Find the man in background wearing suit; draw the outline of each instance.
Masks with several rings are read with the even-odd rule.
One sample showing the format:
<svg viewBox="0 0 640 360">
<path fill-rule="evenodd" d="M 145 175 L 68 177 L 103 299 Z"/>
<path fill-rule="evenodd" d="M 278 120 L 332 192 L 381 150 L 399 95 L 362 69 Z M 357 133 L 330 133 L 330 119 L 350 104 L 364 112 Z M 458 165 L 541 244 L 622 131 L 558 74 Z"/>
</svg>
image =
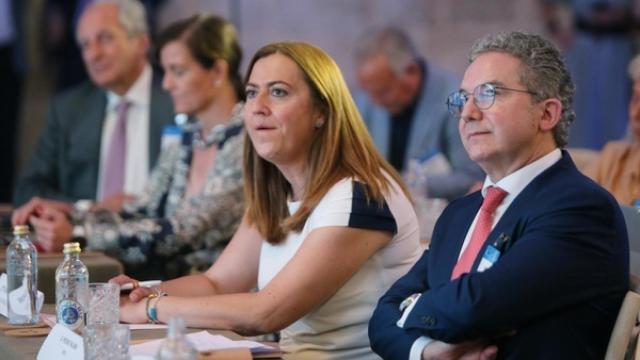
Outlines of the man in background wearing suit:
<svg viewBox="0 0 640 360">
<path fill-rule="evenodd" d="M 38 205 L 44 201 L 69 211 L 71 202 L 84 199 L 102 202 L 107 206 L 118 208 L 127 196 L 124 194 L 140 192 L 146 182 L 149 171 L 156 161 L 159 152 L 163 126 L 172 122 L 173 112 L 170 98 L 161 88 L 161 78 L 154 75 L 146 57 L 149 45 L 144 7 L 136 0 L 105 0 L 92 3 L 83 12 L 78 22 L 77 39 L 91 82 L 85 82 L 55 97 L 50 104 L 46 125 L 33 155 L 18 181 L 14 197 L 14 205 L 18 206 L 28 202 L 14 213 L 14 223 L 24 223 L 32 215 L 37 214 Z"/>
<path fill-rule="evenodd" d="M 359 39 L 356 49 L 357 79 L 364 92 L 356 95 L 355 99 L 364 120 L 378 148 L 400 173 L 406 170 L 410 159 L 423 160 L 433 153 L 442 153 L 451 167 L 451 171 L 445 174 L 431 175 L 427 178 L 426 192 L 428 197 L 454 199 L 467 193 L 473 184 L 480 181 L 484 175 L 479 167 L 470 160 L 463 147 L 455 123 L 451 122 L 444 103 L 449 92 L 455 90 L 459 83 L 456 77 L 422 58 L 417 52 L 408 35 L 398 28 L 389 27 L 378 30 L 370 31 Z"/>
<path fill-rule="evenodd" d="M 628 286 L 628 245 L 624 220 L 615 200 L 608 192 L 578 172 L 567 152 L 560 149 L 567 144 L 568 129 L 575 116 L 571 108 L 574 86 L 558 51 L 550 42 L 537 35 L 513 32 L 488 36 L 477 41 L 470 51 L 470 62 L 459 90 L 450 95 L 447 102 L 450 111 L 459 118 L 459 133 L 471 159 L 477 162 L 487 174 L 482 190 L 452 202 L 445 210 L 435 227 L 430 247 L 407 275 L 398 280 L 380 300 L 370 322 L 369 335 L 373 350 L 386 359 L 455 358 L 470 354 L 478 358 L 494 358 L 512 359 L 602 359 L 619 309 Z"/>
</svg>

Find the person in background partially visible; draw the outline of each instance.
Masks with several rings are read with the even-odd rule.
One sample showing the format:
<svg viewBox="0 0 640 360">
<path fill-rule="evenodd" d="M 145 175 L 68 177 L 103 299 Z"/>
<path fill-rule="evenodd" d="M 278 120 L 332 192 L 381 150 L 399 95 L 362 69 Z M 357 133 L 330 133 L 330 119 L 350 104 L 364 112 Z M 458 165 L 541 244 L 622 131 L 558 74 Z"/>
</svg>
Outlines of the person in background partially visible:
<svg viewBox="0 0 640 360">
<path fill-rule="evenodd" d="M 576 85 L 576 93 L 574 99 L 574 109 L 580 121 L 572 127 L 569 147 L 599 150 L 609 141 L 621 138 L 625 135 L 628 103 L 631 93 L 631 84 L 625 70 L 634 53 L 634 34 L 637 30 L 640 19 L 635 0 L 538 0 L 542 10 L 542 18 L 550 34 L 563 50 L 568 68 Z"/>
<path fill-rule="evenodd" d="M 80 200 L 99 202 L 108 208 L 120 209 L 127 196 L 142 191 L 160 151 L 163 127 L 171 123 L 173 114 L 170 98 L 161 88 L 159 76 L 154 75 L 146 57 L 149 46 L 145 10 L 137 0 L 99 0 L 91 3 L 81 15 L 77 30 L 77 40 L 91 81 L 85 82 L 56 96 L 50 104 L 45 125 L 33 154 L 18 179 L 13 199 L 15 208 L 13 223 L 25 224 L 32 214 L 38 216 L 42 204 L 46 203 L 68 213 L 73 210 L 73 202 Z"/>
<path fill-rule="evenodd" d="M 611 192 L 621 204 L 630 205 L 640 205 L 640 79 L 640 54 L 630 62 L 628 69 L 629 75 L 633 82 L 632 96 L 629 105 L 629 130 L 632 137 L 630 141 L 615 141 L 607 143 L 596 159 L 585 170 L 585 174 Z"/>
<path fill-rule="evenodd" d="M 215 261 L 232 236 L 240 222 L 244 211 L 242 168 L 243 121 L 241 115 L 244 93 L 239 69 L 242 55 L 235 28 L 226 20 L 215 15 L 200 14 L 171 24 L 160 34 L 158 44 L 160 61 L 165 71 L 163 86 L 172 96 L 174 107 L 178 113 L 191 115 L 196 122 L 184 128 L 180 141 L 164 149 L 144 191 L 125 205 L 125 211 L 120 213 L 107 210 L 99 210 L 76 217 L 72 223 L 68 221 L 65 213 L 53 207 L 43 206 L 43 216 L 28 219 L 35 229 L 37 242 L 48 251 L 60 251 L 64 243 L 72 238 L 83 237 L 88 249 L 102 250 L 122 261 L 127 272 L 141 279 L 167 279 L 206 269 Z"/>
<path fill-rule="evenodd" d="M 58 92 L 75 86 L 88 79 L 87 72 L 83 65 L 82 56 L 76 44 L 76 32 L 79 19 L 87 6 L 91 4 L 92 0 L 44 0 L 43 19 L 42 37 L 47 54 L 46 61 L 53 72 L 54 88 Z M 147 16 L 149 35 L 154 43 L 157 32 L 156 24 L 157 10 L 166 0 L 138 0 L 145 8 Z"/>
<path fill-rule="evenodd" d="M 356 45 L 355 57 L 357 69 L 357 78 L 363 92 L 354 95 L 357 105 L 378 149 L 399 172 L 406 173 L 410 160 L 424 161 L 431 154 L 441 153 L 446 158 L 451 170 L 443 174 L 431 174 L 427 177 L 424 191 L 418 191 L 432 198 L 444 198 L 451 200 L 466 194 L 473 185 L 481 181 L 484 175 L 481 169 L 470 160 L 462 145 L 455 123 L 451 121 L 445 103 L 448 94 L 457 88 L 458 84 L 456 77 L 428 61 L 418 54 L 409 36 L 402 30 L 392 27 L 368 31 L 361 37 Z"/>
<path fill-rule="evenodd" d="M 366 326 L 377 299 L 400 274 L 407 271 L 420 253 L 416 217 L 402 181 L 397 173 L 376 150 L 355 106 L 338 66 L 324 51 L 306 43 L 285 42 L 270 44 L 260 49 L 249 63 L 244 116 L 248 136 L 245 141 L 243 163 L 247 209 L 240 227 L 216 263 L 204 273 L 164 282 L 156 289 L 138 289 L 121 299 L 120 315 L 122 321 L 131 323 L 164 322 L 175 316 L 181 316 L 190 327 L 229 329 L 245 334 L 281 332 L 280 348 L 292 359 L 375 359 L 366 336 Z M 111 280 L 120 284 L 131 282 L 131 278 L 123 275 Z"/>
</svg>

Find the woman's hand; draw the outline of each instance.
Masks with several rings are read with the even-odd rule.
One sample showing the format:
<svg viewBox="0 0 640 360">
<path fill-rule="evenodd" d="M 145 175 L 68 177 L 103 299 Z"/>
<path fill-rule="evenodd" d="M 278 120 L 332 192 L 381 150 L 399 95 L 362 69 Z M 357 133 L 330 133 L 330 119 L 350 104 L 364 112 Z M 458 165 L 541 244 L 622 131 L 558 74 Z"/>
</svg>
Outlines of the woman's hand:
<svg viewBox="0 0 640 360">
<path fill-rule="evenodd" d="M 144 301 L 131 301 L 128 296 L 120 296 L 120 321 L 127 323 L 147 323 L 148 321 L 147 313 L 146 312 L 147 299 L 145 296 Z"/>
<path fill-rule="evenodd" d="M 120 321 L 128 323 L 146 323 L 148 320 L 146 307 L 147 307 L 148 296 L 156 291 L 153 289 L 136 287 L 128 296 L 124 295 L 120 297 Z M 138 281 L 128 276 L 121 274 L 109 280 L 109 283 L 113 283 L 121 286 L 125 284 L 136 284 Z"/>
<path fill-rule="evenodd" d="M 114 283 L 120 286 L 130 283 L 134 285 L 134 289 L 130 292 L 128 296 L 128 300 L 134 303 L 138 302 L 143 299 L 145 299 L 154 292 L 158 292 L 156 288 L 137 287 L 135 285 L 139 281 L 123 274 L 121 274 L 109 280 L 110 283 Z"/>
</svg>

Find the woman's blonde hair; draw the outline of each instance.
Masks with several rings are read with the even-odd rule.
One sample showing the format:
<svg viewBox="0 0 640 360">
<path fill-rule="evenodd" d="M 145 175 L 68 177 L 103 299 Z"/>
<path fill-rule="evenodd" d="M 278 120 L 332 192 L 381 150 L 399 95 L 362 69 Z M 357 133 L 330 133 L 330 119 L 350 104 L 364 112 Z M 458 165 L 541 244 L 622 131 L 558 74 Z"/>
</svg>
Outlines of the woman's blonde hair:
<svg viewBox="0 0 640 360">
<path fill-rule="evenodd" d="M 256 61 L 277 53 L 287 57 L 294 61 L 302 72 L 308 86 L 315 105 L 321 110 L 325 120 L 324 125 L 315 132 L 307 159 L 308 171 L 308 181 L 299 209 L 293 214 L 288 214 L 287 199 L 293 193 L 290 185 L 275 165 L 261 158 L 257 153 L 249 138 L 245 138 L 244 149 L 244 161 L 245 191 L 248 219 L 270 243 L 280 243 L 289 231 L 301 231 L 309 215 L 332 186 L 343 178 L 352 177 L 365 184 L 368 200 L 373 199 L 381 205 L 384 200 L 383 193 L 391 191 L 389 177 L 398 183 L 405 195 L 409 196 L 407 189 L 397 172 L 381 155 L 375 147 L 352 98 L 339 68 L 332 58 L 319 48 L 303 42 L 280 42 L 267 45 L 257 51 L 250 63 L 247 74 L 247 83 Z"/>
</svg>

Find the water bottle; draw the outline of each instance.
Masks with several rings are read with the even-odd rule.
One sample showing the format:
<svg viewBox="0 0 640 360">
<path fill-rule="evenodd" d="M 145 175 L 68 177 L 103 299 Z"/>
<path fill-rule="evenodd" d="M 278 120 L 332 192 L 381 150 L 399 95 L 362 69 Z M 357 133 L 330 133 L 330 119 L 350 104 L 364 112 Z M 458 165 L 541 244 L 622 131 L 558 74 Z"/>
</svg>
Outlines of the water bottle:
<svg viewBox="0 0 640 360">
<path fill-rule="evenodd" d="M 36 303 L 37 299 L 37 250 L 31 241 L 28 226 L 24 225 L 16 225 L 13 232 L 14 237 L 7 249 L 7 273 L 8 283 L 7 289 L 8 323 L 14 325 L 23 325 L 34 324 L 39 321 L 39 314 Z"/>
<path fill-rule="evenodd" d="M 157 360 L 195 360 L 197 357 L 197 353 L 195 349 L 185 336 L 185 324 L 183 318 L 175 317 L 169 320 L 168 324 L 167 337 L 162 343 L 158 351 L 157 356 Z"/>
<path fill-rule="evenodd" d="M 56 307 L 57 323 L 65 326 L 70 329 L 79 333 L 83 329 L 89 298 L 89 274 L 87 268 L 82 262 L 79 257 L 81 251 L 79 243 L 74 242 L 64 244 L 64 260 L 58 267 L 55 274 L 56 286 Z"/>
</svg>

